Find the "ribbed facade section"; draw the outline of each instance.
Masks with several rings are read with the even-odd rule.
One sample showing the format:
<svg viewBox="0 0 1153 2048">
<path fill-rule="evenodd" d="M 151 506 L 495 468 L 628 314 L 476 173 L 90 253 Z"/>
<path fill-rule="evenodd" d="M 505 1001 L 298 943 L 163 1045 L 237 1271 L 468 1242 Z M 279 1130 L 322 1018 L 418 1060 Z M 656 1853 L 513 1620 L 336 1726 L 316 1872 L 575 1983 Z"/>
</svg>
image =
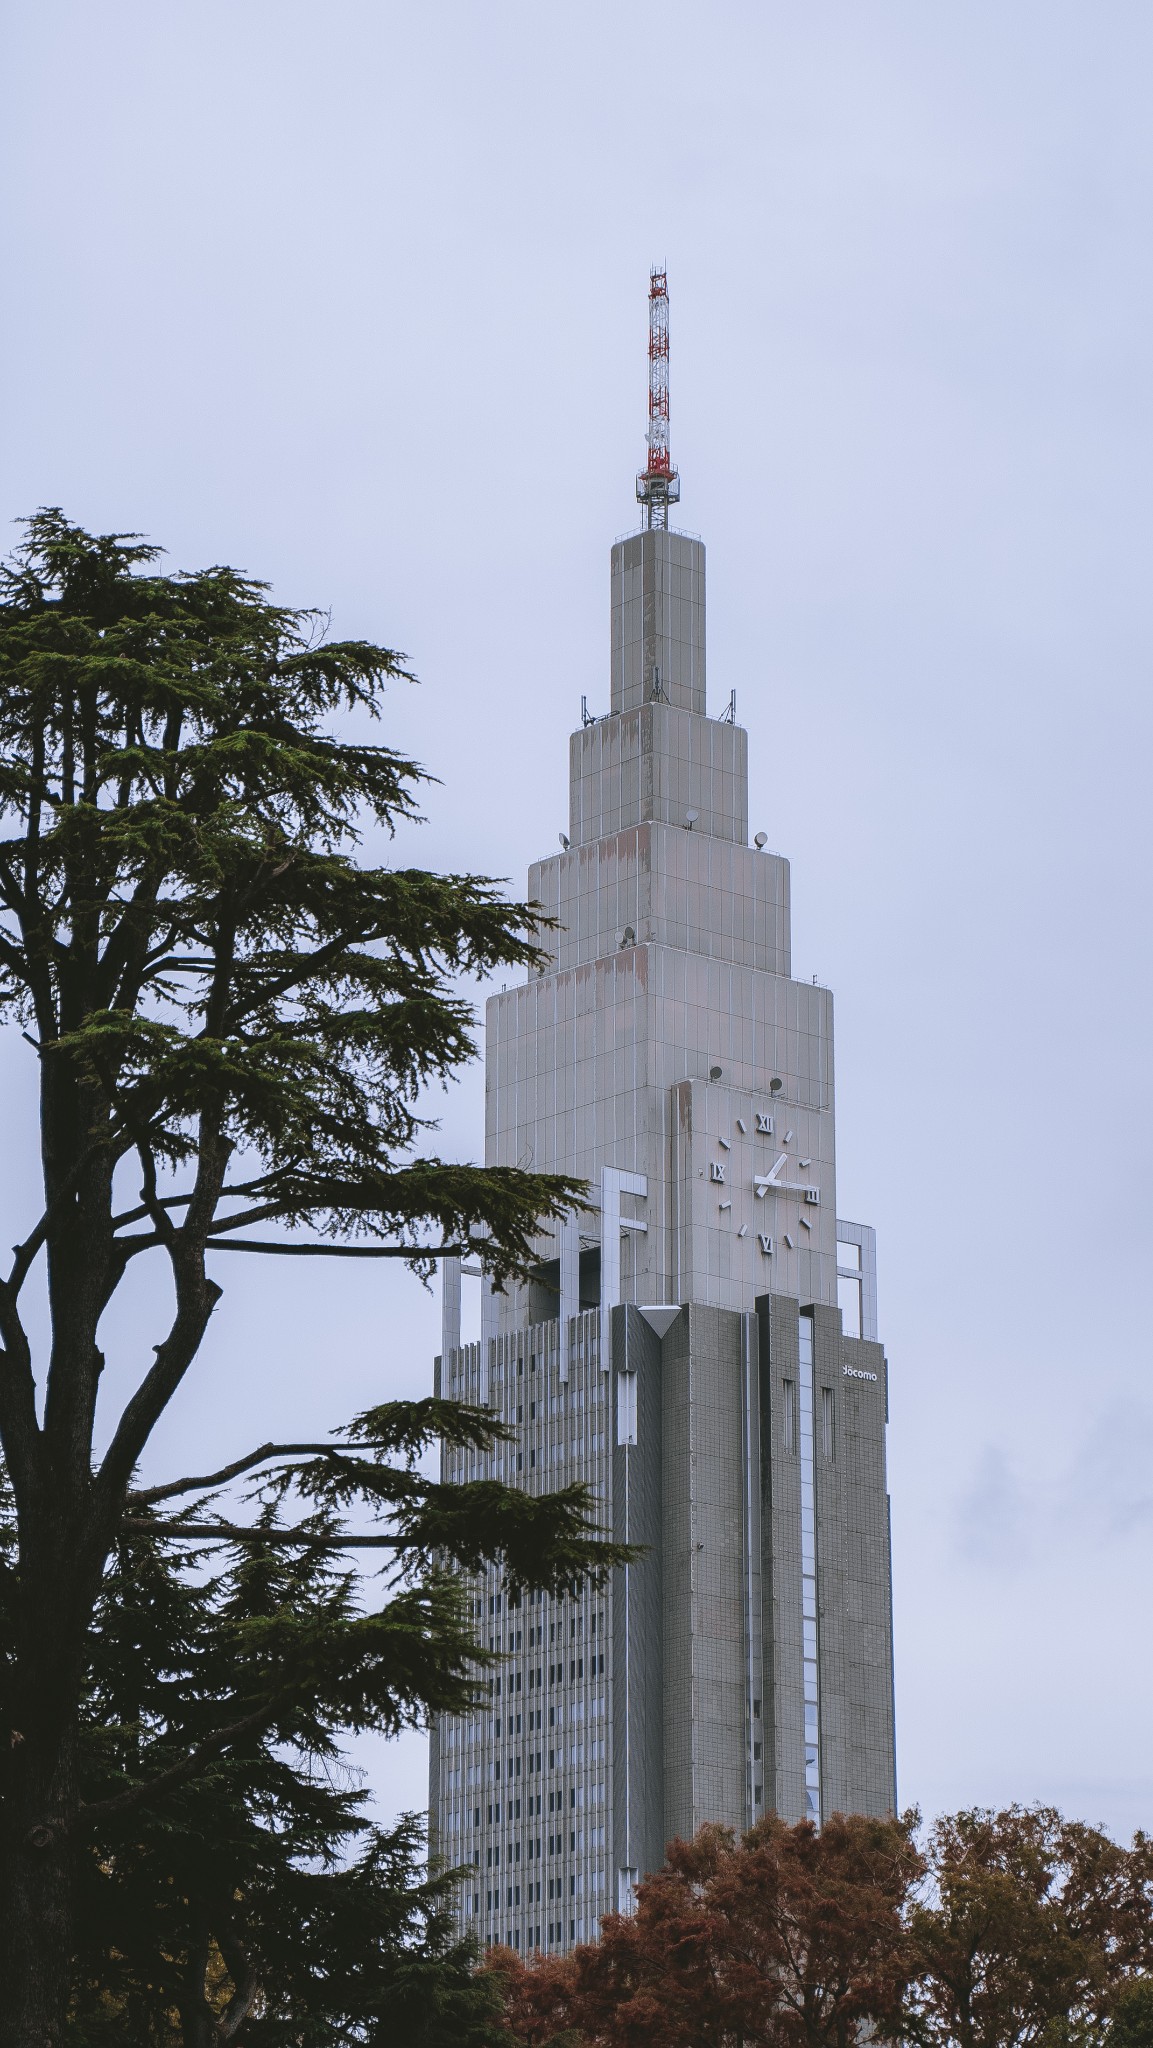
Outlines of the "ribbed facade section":
<svg viewBox="0 0 1153 2048">
<path fill-rule="evenodd" d="M 611 1715 L 613 1589 L 590 1590 L 577 1598 L 510 1592 L 498 1571 L 468 1582 L 466 1593 L 478 1642 L 501 1658 L 479 1681 L 484 1703 L 470 1715 L 442 1717 L 433 1730 L 434 1847 L 441 1860 L 465 1870 L 460 1895 L 462 1921 L 485 1944 L 503 1942 L 518 1948 L 555 1947 L 592 1937 L 606 1904 L 612 1825 L 612 1752 Z M 511 1435 L 489 1454 L 452 1450 L 441 1453 L 445 1483 L 494 1478 L 539 1495 L 579 1482 L 588 1488 L 603 1526 L 611 1529 L 612 1444 L 615 1434 L 610 1378 L 600 1370 L 599 1313 L 590 1310 L 571 1320 L 566 1379 L 561 1380 L 558 1322 L 542 1322 L 488 1341 L 461 1347 L 438 1362 L 438 1386 L 445 1397 L 489 1407 Z"/>
</svg>

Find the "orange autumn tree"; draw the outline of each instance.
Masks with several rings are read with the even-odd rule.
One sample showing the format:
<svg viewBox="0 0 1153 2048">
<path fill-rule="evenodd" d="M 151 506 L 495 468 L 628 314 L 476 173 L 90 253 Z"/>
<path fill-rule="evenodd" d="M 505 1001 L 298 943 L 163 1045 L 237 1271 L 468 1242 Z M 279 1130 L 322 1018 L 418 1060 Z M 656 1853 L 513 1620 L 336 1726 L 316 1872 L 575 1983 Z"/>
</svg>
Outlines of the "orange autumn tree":
<svg viewBox="0 0 1153 2048">
<path fill-rule="evenodd" d="M 491 1953 L 488 1966 L 504 1979 L 506 2027 L 519 2048 L 559 2048 L 571 2041 L 601 2048 L 763 2048 L 851 2048 L 866 2023 L 882 2036 L 898 2030 L 914 1965 L 904 1910 L 924 1867 L 913 1840 L 916 1815 L 893 1821 L 833 1815 L 819 1831 L 806 1821 L 793 1827 L 770 1815 L 739 1841 L 725 1828 L 704 1827 L 692 1842 L 674 1841 L 663 1869 L 640 1884 L 634 1916 L 605 1915 L 598 1944 L 578 1947 L 571 1956 L 526 1963 L 506 1949 Z"/>
<path fill-rule="evenodd" d="M 1067 1821 L 1054 1808 L 1015 1806 L 998 1812 L 976 1809 L 942 1817 L 931 1829 L 927 1844 L 929 1883 L 912 1907 L 909 1924 L 918 1957 L 911 2001 L 917 2039 L 932 2048 L 1052 2048 L 1064 2043 L 1140 2040 L 1137 2016 L 1145 2012 L 1146 2040 L 1153 2040 L 1153 1843 L 1140 1832 L 1129 1849 L 1083 1822 Z"/>
</svg>

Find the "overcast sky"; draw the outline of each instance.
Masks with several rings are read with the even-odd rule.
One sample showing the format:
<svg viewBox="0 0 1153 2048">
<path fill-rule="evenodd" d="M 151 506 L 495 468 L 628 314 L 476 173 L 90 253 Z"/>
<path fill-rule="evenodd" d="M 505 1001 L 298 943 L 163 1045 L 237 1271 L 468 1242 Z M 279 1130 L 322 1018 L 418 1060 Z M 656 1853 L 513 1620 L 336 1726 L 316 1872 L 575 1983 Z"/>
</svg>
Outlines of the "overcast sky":
<svg viewBox="0 0 1153 2048">
<path fill-rule="evenodd" d="M 647 267 L 666 260 L 672 300 L 672 414 L 683 523 L 709 544 L 710 706 L 735 689 L 750 739 L 752 823 L 793 860 L 795 971 L 837 991 L 840 1213 L 879 1229 L 881 1329 L 890 1358 L 900 1796 L 926 1809 L 1040 1798 L 1124 1832 L 1153 1823 L 1149 1594 L 1153 1525 L 1149 1001 L 1152 22 L 1148 0 L 777 0 L 556 5 L 316 0 L 7 0 L 2 64 L 4 524 L 45 502 L 98 529 L 143 529 L 187 568 L 224 559 L 269 579 L 282 600 L 331 607 L 334 628 L 406 649 L 422 682 L 393 696 L 391 734 L 442 778 L 401 857 L 523 879 L 566 822 L 567 731 L 608 696 L 608 544 L 636 522 L 632 480 L 643 453 Z M 415 1280 L 370 1266 L 234 1271 L 201 1367 L 166 1426 L 157 1461 L 243 1450 L 261 1433 L 329 1427 L 372 1398 L 428 1388 L 438 1309 Z M 4 1051 L 8 1159 L 0 1222 L 20 1224 L 30 1054 Z M 418 1738 L 372 1757 L 384 1807 L 424 1803 Z M 443 1145 L 478 1157 L 483 1125 L 480 1070 L 447 1098 Z M 156 1335 L 125 1316 L 114 1331 L 121 1380 Z"/>
</svg>

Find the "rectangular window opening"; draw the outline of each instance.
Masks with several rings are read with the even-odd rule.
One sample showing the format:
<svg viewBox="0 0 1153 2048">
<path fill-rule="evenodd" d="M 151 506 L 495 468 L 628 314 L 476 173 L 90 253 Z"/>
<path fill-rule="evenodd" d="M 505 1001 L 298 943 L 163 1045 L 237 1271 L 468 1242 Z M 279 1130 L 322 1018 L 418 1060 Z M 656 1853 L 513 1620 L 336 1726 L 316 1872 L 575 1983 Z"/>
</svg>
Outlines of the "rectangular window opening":
<svg viewBox="0 0 1153 2048">
<path fill-rule="evenodd" d="M 835 1453 L 835 1429 L 834 1389 L 823 1385 L 821 1393 L 822 1444 L 824 1457 L 827 1462 L 833 1462 Z"/>
<path fill-rule="evenodd" d="M 843 1334 L 849 1338 L 860 1339 L 862 1331 L 861 1292 L 861 1279 L 854 1275 L 837 1274 L 838 1306 L 841 1313 Z"/>
<path fill-rule="evenodd" d="M 783 1438 L 785 1451 L 791 1454 L 796 1453 L 798 1436 L 797 1419 L 797 1383 L 789 1378 L 782 1381 L 783 1409 Z"/>
</svg>

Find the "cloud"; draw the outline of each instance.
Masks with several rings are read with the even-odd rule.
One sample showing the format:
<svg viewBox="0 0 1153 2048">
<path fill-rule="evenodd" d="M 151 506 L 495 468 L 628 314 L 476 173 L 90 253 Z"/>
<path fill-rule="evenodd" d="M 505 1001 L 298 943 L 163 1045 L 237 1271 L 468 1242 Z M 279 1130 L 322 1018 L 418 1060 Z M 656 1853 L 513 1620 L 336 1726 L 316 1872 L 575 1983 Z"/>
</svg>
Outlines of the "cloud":
<svg viewBox="0 0 1153 2048">
<path fill-rule="evenodd" d="M 969 1564 L 1007 1574 L 1043 1557 L 1123 1546 L 1129 1551 L 1134 1539 L 1153 1534 L 1153 1409 L 1134 1401 L 1114 1402 L 1102 1410 L 1063 1467 L 1049 1474 L 1024 1475 L 1002 1446 L 986 1442 L 976 1459 L 971 1479 L 955 1504 L 953 1524 L 956 1553 Z"/>
<path fill-rule="evenodd" d="M 1013 1472 L 1002 1448 L 987 1443 L 981 1451 L 972 1483 L 958 1501 L 955 1520 L 957 1545 L 962 1557 L 975 1564 L 1006 1570 L 1022 1565 L 1030 1554 L 1030 1525 L 1032 1518 L 1027 1491 Z"/>
</svg>

